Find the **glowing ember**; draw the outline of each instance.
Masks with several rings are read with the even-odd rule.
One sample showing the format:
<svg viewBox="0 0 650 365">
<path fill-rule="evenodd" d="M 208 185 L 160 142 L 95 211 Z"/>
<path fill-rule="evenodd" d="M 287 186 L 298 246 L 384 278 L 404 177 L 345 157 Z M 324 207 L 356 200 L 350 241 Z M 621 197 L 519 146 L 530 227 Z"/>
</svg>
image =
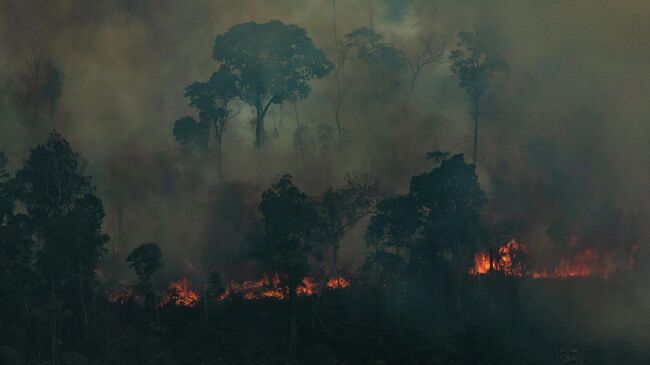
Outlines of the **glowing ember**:
<svg viewBox="0 0 650 365">
<path fill-rule="evenodd" d="M 513 240 L 500 247 L 492 255 L 486 251 L 477 252 L 474 256 L 473 264 L 469 271 L 470 274 L 475 276 L 487 274 L 492 271 L 502 273 L 508 276 L 529 276 L 535 279 L 564 278 L 598 276 L 604 278 L 617 271 L 630 270 L 634 263 L 633 255 L 627 265 L 617 265 L 612 254 L 602 254 L 592 249 L 587 249 L 578 253 L 571 257 L 562 258 L 557 266 L 550 270 L 530 270 L 526 269 L 524 261 L 528 251 L 526 246 Z M 632 248 L 632 253 L 636 252 L 636 246 Z"/>
<path fill-rule="evenodd" d="M 282 286 L 279 275 L 277 274 L 264 274 L 261 279 L 254 281 L 245 281 L 241 283 L 231 283 L 229 288 L 216 299 L 222 301 L 233 293 L 238 293 L 243 298 L 249 300 L 267 298 L 283 299 L 287 297 L 289 293 L 288 288 Z M 310 296 L 318 293 L 320 291 L 319 284 L 310 277 L 305 277 L 296 289 L 296 294 L 300 296 Z M 330 289 L 341 289 L 350 286 L 350 281 L 344 277 L 338 276 L 328 280 L 326 287 Z"/>
<path fill-rule="evenodd" d="M 350 281 L 343 277 L 339 276 L 329 279 L 326 285 L 327 285 L 328 288 L 332 289 L 336 289 L 345 288 L 351 285 Z"/>
<path fill-rule="evenodd" d="M 195 306 L 199 299 L 199 295 L 193 291 L 189 287 L 189 280 L 186 278 L 182 278 L 181 280 L 174 282 L 170 283 L 168 290 L 170 295 L 164 298 L 163 299 L 163 303 L 171 302 L 179 306 L 186 306 L 191 307 Z"/>
<path fill-rule="evenodd" d="M 474 264 L 470 270 L 470 274 L 474 275 L 478 275 L 487 274 L 491 269 L 491 265 L 490 260 L 489 253 L 485 252 L 477 252 L 474 257 Z"/>
</svg>

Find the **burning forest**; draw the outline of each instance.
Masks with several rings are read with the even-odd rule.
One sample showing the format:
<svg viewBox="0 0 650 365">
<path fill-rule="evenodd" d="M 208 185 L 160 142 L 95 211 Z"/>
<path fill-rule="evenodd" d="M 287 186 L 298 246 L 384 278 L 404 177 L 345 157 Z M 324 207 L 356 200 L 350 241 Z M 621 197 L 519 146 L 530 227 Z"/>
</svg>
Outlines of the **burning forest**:
<svg viewBox="0 0 650 365">
<path fill-rule="evenodd" d="M 650 247 L 650 159 L 649 64 L 650 5 L 642 1 L 500 2 L 440 0 L 180 1 L 3 0 L 0 4 L 0 328 L 0 365 L 128 365 L 133 364 L 354 365 L 565 365 L 650 364 Z"/>
</svg>

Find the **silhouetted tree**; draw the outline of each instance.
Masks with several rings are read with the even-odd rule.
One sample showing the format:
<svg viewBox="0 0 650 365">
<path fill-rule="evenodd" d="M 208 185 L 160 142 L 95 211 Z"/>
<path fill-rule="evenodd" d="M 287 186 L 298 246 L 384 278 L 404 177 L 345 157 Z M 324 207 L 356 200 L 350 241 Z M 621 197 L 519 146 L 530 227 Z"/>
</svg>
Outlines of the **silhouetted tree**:
<svg viewBox="0 0 650 365">
<path fill-rule="evenodd" d="M 141 282 L 149 287 L 151 284 L 151 278 L 162 266 L 162 252 L 159 246 L 154 243 L 146 243 L 135 248 L 126 259 L 129 268 L 133 269 Z"/>
<path fill-rule="evenodd" d="M 442 159 L 440 165 L 429 172 L 413 177 L 410 186 L 410 194 L 414 199 L 418 212 L 423 237 L 413 249 L 413 253 L 424 267 L 434 268 L 444 262 L 444 252 L 449 252 L 451 256 L 451 269 L 455 273 L 456 287 L 457 311 L 460 304 L 460 281 L 466 275 L 482 231 L 479 219 L 481 210 L 485 201 L 485 195 L 479 185 L 474 165 L 466 163 L 462 154 L 458 154 L 448 158 Z"/>
<path fill-rule="evenodd" d="M 385 42 L 382 35 L 369 28 L 363 27 L 345 35 L 347 48 L 354 51 L 357 59 L 365 63 L 371 77 L 375 78 L 380 84 L 387 80 L 389 88 L 393 88 L 399 84 L 399 76 L 406 66 L 406 59 L 404 53 L 400 50 Z"/>
<path fill-rule="evenodd" d="M 235 117 L 238 113 L 231 110 L 231 105 L 237 95 L 236 82 L 236 78 L 227 68 L 220 68 L 217 72 L 213 73 L 208 82 L 196 82 L 185 88 L 185 96 L 190 99 L 190 105 L 198 110 L 199 114 L 200 122 L 195 124 L 191 127 L 189 121 L 182 122 L 187 126 L 188 136 L 208 132 L 211 128 L 214 132 L 218 166 L 218 173 L 220 180 L 222 176 L 222 146 L 223 138 L 228 122 Z M 195 136 L 196 145 L 206 149 L 209 141 L 209 137 L 206 133 L 206 137 Z M 185 117 L 177 122 L 183 121 Z M 174 130 L 176 133 L 176 126 Z"/>
<path fill-rule="evenodd" d="M 310 239 L 319 222 L 318 210 L 315 201 L 297 188 L 293 183 L 290 175 L 284 175 L 268 189 L 263 192 L 259 208 L 263 218 L 266 236 L 265 242 L 259 253 L 264 266 L 280 274 L 288 288 L 290 311 L 289 358 L 294 361 L 296 352 L 297 333 L 295 313 L 295 302 L 296 290 L 304 278 L 309 272 L 309 265 L 308 258 L 313 246 Z"/>
<path fill-rule="evenodd" d="M 15 203 L 15 198 L 16 197 L 12 196 L 10 184 L 10 176 L 6 168 L 7 163 L 7 159 L 3 152 L 0 151 L 0 223 L 4 222 L 13 212 Z"/>
<path fill-rule="evenodd" d="M 409 95 L 413 92 L 416 81 L 421 71 L 427 66 L 439 62 L 446 50 L 448 41 L 446 38 L 435 39 L 433 34 L 429 34 L 421 39 L 422 48 L 420 52 L 414 57 L 411 59 L 405 58 L 411 72 L 409 91 Z"/>
<path fill-rule="evenodd" d="M 262 147 L 264 140 L 264 120 L 267 112 L 272 104 L 281 104 L 287 100 L 294 101 L 306 98 L 310 92 L 309 81 L 313 79 L 319 79 L 329 74 L 333 67 L 332 63 L 328 61 L 323 51 L 315 46 L 304 29 L 295 25 L 286 25 L 278 20 L 260 24 L 252 22 L 239 24 L 232 27 L 225 33 L 214 38 L 213 57 L 222 64 L 220 66 L 235 76 L 238 97 L 255 108 L 256 116 L 255 125 L 256 147 Z"/>
<path fill-rule="evenodd" d="M 158 306 L 159 308 L 158 298 L 151 281 L 152 277 L 162 266 L 162 252 L 159 246 L 154 243 L 145 243 L 135 248 L 126 259 L 127 265 L 136 272 L 136 274 L 140 280 L 140 284 L 136 287 L 145 297 L 145 303 L 148 307 L 153 308 L 156 314 L 156 320 L 157 328 L 159 328 L 159 317 Z"/>
<path fill-rule="evenodd" d="M 376 212 L 371 218 L 366 230 L 365 237 L 367 244 L 375 249 L 370 255 L 369 260 L 380 265 L 385 272 L 391 279 L 394 296 L 394 308 L 398 319 L 401 311 L 402 273 L 405 269 L 409 259 L 409 250 L 414 246 L 420 224 L 415 201 L 411 195 L 402 195 L 394 197 L 386 198 L 379 203 Z"/>
<path fill-rule="evenodd" d="M 67 141 L 54 131 L 45 144 L 32 149 L 29 157 L 22 168 L 16 174 L 16 179 L 19 189 L 18 198 L 25 206 L 35 233 L 36 240 L 40 248 L 36 255 L 36 265 L 48 282 L 53 303 L 58 295 L 69 304 L 78 304 L 86 337 L 88 336 L 88 318 L 87 297 L 92 294 L 96 265 L 99 259 L 106 251 L 104 247 L 109 237 L 102 232 L 102 222 L 104 215 L 102 202 L 96 195 L 90 177 L 84 174 L 82 163 L 78 155 L 72 151 Z M 54 327 L 52 347 L 56 342 Z"/>
<path fill-rule="evenodd" d="M 497 72 L 503 70 L 507 67 L 505 63 L 496 52 L 484 46 L 479 39 L 477 33 L 461 32 L 459 38 L 458 48 L 452 51 L 450 58 L 452 62 L 450 68 L 458 82 L 459 86 L 466 91 L 470 105 L 470 109 L 469 113 L 474 122 L 473 163 L 477 164 L 478 125 L 479 126 L 481 100 L 485 94 L 491 80 Z"/>
<path fill-rule="evenodd" d="M 362 174 L 356 174 L 348 173 L 346 177 L 344 186 L 338 189 L 328 189 L 323 195 L 319 204 L 320 212 L 320 225 L 318 231 L 319 238 L 326 245 L 332 247 L 332 268 L 333 274 L 336 274 L 338 253 L 340 242 L 343 238 L 346 232 L 362 218 L 370 213 L 375 206 L 378 194 L 377 182 L 370 179 L 368 175 Z"/>
<path fill-rule="evenodd" d="M 54 60 L 43 50 L 35 50 L 27 61 L 27 72 L 22 76 L 23 90 L 19 91 L 22 106 L 27 117 L 34 118 L 42 105 L 46 103 L 50 120 L 54 116 L 56 105 L 61 95 L 63 84 L 63 74 L 59 67 L 55 65 Z"/>
<path fill-rule="evenodd" d="M 334 63 L 335 61 L 335 67 L 333 72 L 335 80 L 336 91 L 334 105 L 334 109 L 335 119 L 339 143 L 343 140 L 343 127 L 341 114 L 344 100 L 353 83 L 346 70 L 349 48 L 348 44 L 339 40 L 336 16 L 337 15 L 336 6 L 336 0 L 332 0 L 333 30 L 335 45 L 336 45 Z"/>
<path fill-rule="evenodd" d="M 193 117 L 187 116 L 177 120 L 174 125 L 173 133 L 180 146 L 183 153 L 198 156 L 204 156 L 208 150 L 210 126 L 202 121 L 196 121 Z"/>
</svg>

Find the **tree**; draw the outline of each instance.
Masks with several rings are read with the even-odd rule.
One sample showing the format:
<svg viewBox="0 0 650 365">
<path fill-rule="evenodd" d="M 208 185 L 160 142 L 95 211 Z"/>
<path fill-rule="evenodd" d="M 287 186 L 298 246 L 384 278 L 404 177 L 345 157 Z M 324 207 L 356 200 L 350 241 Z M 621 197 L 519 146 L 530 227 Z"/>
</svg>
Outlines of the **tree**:
<svg viewBox="0 0 650 365">
<path fill-rule="evenodd" d="M 332 0 L 333 30 L 336 49 L 335 48 L 336 57 L 334 58 L 335 62 L 334 75 L 336 90 L 334 106 L 335 119 L 339 143 L 341 143 L 343 138 L 343 130 L 341 114 L 345 97 L 353 84 L 353 80 L 350 80 L 346 72 L 346 66 L 349 48 L 346 43 L 339 41 L 336 17 L 336 0 Z"/>
<path fill-rule="evenodd" d="M 152 276 L 162 267 L 162 252 L 159 246 L 154 243 L 147 243 L 136 247 L 126 259 L 127 265 L 135 271 L 140 281 L 139 286 L 136 288 L 145 295 L 145 303 L 149 308 L 153 307 L 155 311 L 157 328 L 159 328 L 158 301 L 158 297 L 155 292 L 151 280 Z"/>
<path fill-rule="evenodd" d="M 156 273 L 162 266 L 162 252 L 159 246 L 154 243 L 146 243 L 135 248 L 126 259 L 127 265 L 136 272 L 136 274 L 142 283 L 150 287 L 152 275 Z"/>
<path fill-rule="evenodd" d="M 56 109 L 56 105 L 61 95 L 63 86 L 63 73 L 50 56 L 43 50 L 33 50 L 31 57 L 26 62 L 27 68 L 26 72 L 22 77 L 22 81 L 24 89 L 20 93 L 21 102 L 27 117 L 32 118 L 38 118 L 38 111 L 45 102 L 48 108 L 48 115 L 52 121 Z"/>
<path fill-rule="evenodd" d="M 15 199 L 12 194 L 10 182 L 10 176 L 6 168 L 7 163 L 7 159 L 3 152 L 0 151 L 0 225 L 14 212 Z"/>
<path fill-rule="evenodd" d="M 209 139 L 208 133 L 212 128 L 214 132 L 218 166 L 218 173 L 220 180 L 222 176 L 222 146 L 223 138 L 228 122 L 238 114 L 229 108 L 237 94 L 234 75 L 225 68 L 220 68 L 217 72 L 213 73 L 208 82 L 196 82 L 185 88 L 185 96 L 190 99 L 190 105 L 198 110 L 200 121 L 195 121 L 190 117 L 186 117 L 177 121 L 174 130 L 177 139 L 181 145 L 198 147 L 200 151 L 207 151 Z"/>
<path fill-rule="evenodd" d="M 246 103 L 254 107 L 256 115 L 255 126 L 256 147 L 260 148 L 264 142 L 264 120 L 267 112 L 272 104 L 279 105 L 288 100 L 294 101 L 306 98 L 310 91 L 309 80 L 322 78 L 331 72 L 333 66 L 321 49 L 316 48 L 305 29 L 294 25 L 286 25 L 279 20 L 261 24 L 250 22 L 234 25 L 225 33 L 215 38 L 213 49 L 213 58 L 222 64 L 219 66 L 234 75 L 238 97 Z"/>
<path fill-rule="evenodd" d="M 337 273 L 337 260 L 340 243 L 346 232 L 362 218 L 370 213 L 375 206 L 377 198 L 378 192 L 377 182 L 370 179 L 367 175 L 357 174 L 347 174 L 344 186 L 338 189 L 328 189 L 323 195 L 319 204 L 320 216 L 320 225 L 318 231 L 319 238 L 324 245 L 332 247 L 332 271 L 335 276 Z"/>
<path fill-rule="evenodd" d="M 380 265 L 383 270 L 392 278 L 394 297 L 394 307 L 398 319 L 401 311 L 401 300 L 402 284 L 401 275 L 408 263 L 408 252 L 414 245 L 419 228 L 418 212 L 415 201 L 411 195 L 398 195 L 400 196 L 386 198 L 379 203 L 376 212 L 371 218 L 366 230 L 365 238 L 367 245 L 375 247 L 375 252 L 371 254 L 370 260 Z"/>
<path fill-rule="evenodd" d="M 441 160 L 440 165 L 429 172 L 413 177 L 410 186 L 410 194 L 414 199 L 417 209 L 423 237 L 413 249 L 413 253 L 423 267 L 434 267 L 439 266 L 444 257 L 444 252 L 450 252 L 452 270 L 456 275 L 456 285 L 457 311 L 459 307 L 460 295 L 460 283 L 462 276 L 466 273 L 482 233 L 482 228 L 479 220 L 481 210 L 485 201 L 485 195 L 479 185 L 474 165 L 465 163 L 463 154 L 458 154 L 448 158 L 444 158 L 438 155 Z"/>
<path fill-rule="evenodd" d="M 345 35 L 347 48 L 355 51 L 356 58 L 365 63 L 371 75 L 379 80 L 380 84 L 388 80 L 388 86 L 393 88 L 399 84 L 398 75 L 405 69 L 406 63 L 406 59 L 404 53 L 400 50 L 385 42 L 382 35 L 367 27 L 363 27 Z"/>
<path fill-rule="evenodd" d="M 473 164 L 477 163 L 478 130 L 480 115 L 480 107 L 481 101 L 489 85 L 489 83 L 496 73 L 507 68 L 505 62 L 494 51 L 482 44 L 477 33 L 461 32 L 459 35 L 460 41 L 457 49 L 452 51 L 450 58 L 452 62 L 450 68 L 458 82 L 459 86 L 466 91 L 470 105 L 470 109 L 469 113 L 474 122 L 473 157 Z"/>
<path fill-rule="evenodd" d="M 174 125 L 173 133 L 181 148 L 181 151 L 186 154 L 198 156 L 202 156 L 206 154 L 208 150 L 209 138 L 209 125 L 201 121 L 196 121 L 193 117 L 187 116 L 177 120 Z"/>
<path fill-rule="evenodd" d="M 405 58 L 411 72 L 411 76 L 409 90 L 409 95 L 413 92 L 417 78 L 422 70 L 428 65 L 439 62 L 441 57 L 444 55 L 448 42 L 446 38 L 434 39 L 434 35 L 430 34 L 421 39 L 422 49 L 413 59 Z"/>
<path fill-rule="evenodd" d="M 297 188 L 293 183 L 291 175 L 284 175 L 269 188 L 263 192 L 259 209 L 262 215 L 266 236 L 264 244 L 259 253 L 260 258 L 265 266 L 274 272 L 279 273 L 288 289 L 290 308 L 289 358 L 294 361 L 296 353 L 297 331 L 295 313 L 295 304 L 296 290 L 304 278 L 309 272 L 309 255 L 312 249 L 311 237 L 319 222 L 318 212 L 315 201 Z"/>
<path fill-rule="evenodd" d="M 79 155 L 73 152 L 67 141 L 59 133 L 53 132 L 45 144 L 32 149 L 29 157 L 22 168 L 16 173 L 17 195 L 20 201 L 25 205 L 34 234 L 40 248 L 36 254 L 36 265 L 47 281 L 53 304 L 58 295 L 69 304 L 78 304 L 87 339 L 88 336 L 88 312 L 85 299 L 91 294 L 94 283 L 96 265 L 99 259 L 106 251 L 104 247 L 109 237 L 102 232 L 102 224 L 104 213 L 102 202 L 96 195 L 90 177 L 84 174 L 83 167 Z M 52 347 L 56 341 L 54 327 Z"/>
</svg>

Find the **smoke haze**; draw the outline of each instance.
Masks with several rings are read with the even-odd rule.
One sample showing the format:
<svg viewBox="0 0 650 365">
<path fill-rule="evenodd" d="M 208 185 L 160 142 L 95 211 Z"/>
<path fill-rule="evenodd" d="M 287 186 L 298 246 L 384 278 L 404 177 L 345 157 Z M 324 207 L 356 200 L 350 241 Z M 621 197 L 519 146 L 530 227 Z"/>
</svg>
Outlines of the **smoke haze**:
<svg viewBox="0 0 650 365">
<path fill-rule="evenodd" d="M 346 142 L 339 146 L 335 134 L 325 148 L 317 136 L 336 127 L 333 110 L 335 86 L 332 76 L 311 83 L 311 96 L 295 105 L 272 106 L 267 121 L 268 143 L 262 151 L 254 151 L 253 112 L 246 105 L 224 135 L 224 184 L 218 185 L 214 158 L 194 164 L 183 157 L 171 131 L 175 120 L 193 113 L 183 95 L 184 86 L 207 79 L 218 66 L 211 56 L 213 38 L 239 22 L 279 20 L 304 27 L 317 45 L 333 60 L 336 50 L 331 1 L 103 1 L 69 0 L 65 1 L 7 0 L 0 5 L 0 74 L 3 87 L 20 88 L 27 61 L 37 52 L 45 52 L 63 72 L 63 92 L 52 119 L 30 120 L 8 110 L 0 117 L 0 147 L 15 168 L 26 157 L 30 147 L 43 142 L 53 128 L 62 133 L 86 161 L 106 208 L 105 230 L 112 238 L 106 264 L 119 272 L 126 254 L 142 242 L 158 242 L 165 253 L 165 269 L 199 274 L 245 254 L 246 241 L 260 229 L 256 216 L 259 194 L 276 176 L 290 172 L 305 191 L 318 196 L 326 187 L 339 185 L 346 171 L 360 170 L 378 178 L 386 195 L 407 190 L 410 177 L 431 167 L 424 154 L 436 149 L 471 155 L 472 127 L 464 91 L 458 87 L 449 70 L 448 52 L 436 63 L 423 70 L 410 94 L 408 70 L 400 76 L 398 87 L 378 87 L 378 77 L 350 64 L 352 85 L 341 110 Z M 617 231 L 596 244 L 616 245 L 618 239 L 638 241 L 642 256 L 648 237 L 650 162 L 650 112 L 647 107 L 650 95 L 650 49 L 648 43 L 650 8 L 645 1 L 503 1 L 499 2 L 390 0 L 372 1 L 336 1 L 337 38 L 368 25 L 413 60 L 421 50 L 421 38 L 431 35 L 454 49 L 459 31 L 476 32 L 509 63 L 509 70 L 491 85 L 483 105 L 478 170 L 482 186 L 491 198 L 489 215 L 526 221 L 518 230 L 525 241 L 543 252 L 560 244 L 548 231 L 553 222 L 580 226 L 582 236 L 593 235 L 609 223 Z M 342 257 L 352 266 L 365 258 L 362 223 L 343 242 Z M 297 122 L 306 125 L 308 140 L 305 160 L 294 146 L 294 132 Z"/>
</svg>

